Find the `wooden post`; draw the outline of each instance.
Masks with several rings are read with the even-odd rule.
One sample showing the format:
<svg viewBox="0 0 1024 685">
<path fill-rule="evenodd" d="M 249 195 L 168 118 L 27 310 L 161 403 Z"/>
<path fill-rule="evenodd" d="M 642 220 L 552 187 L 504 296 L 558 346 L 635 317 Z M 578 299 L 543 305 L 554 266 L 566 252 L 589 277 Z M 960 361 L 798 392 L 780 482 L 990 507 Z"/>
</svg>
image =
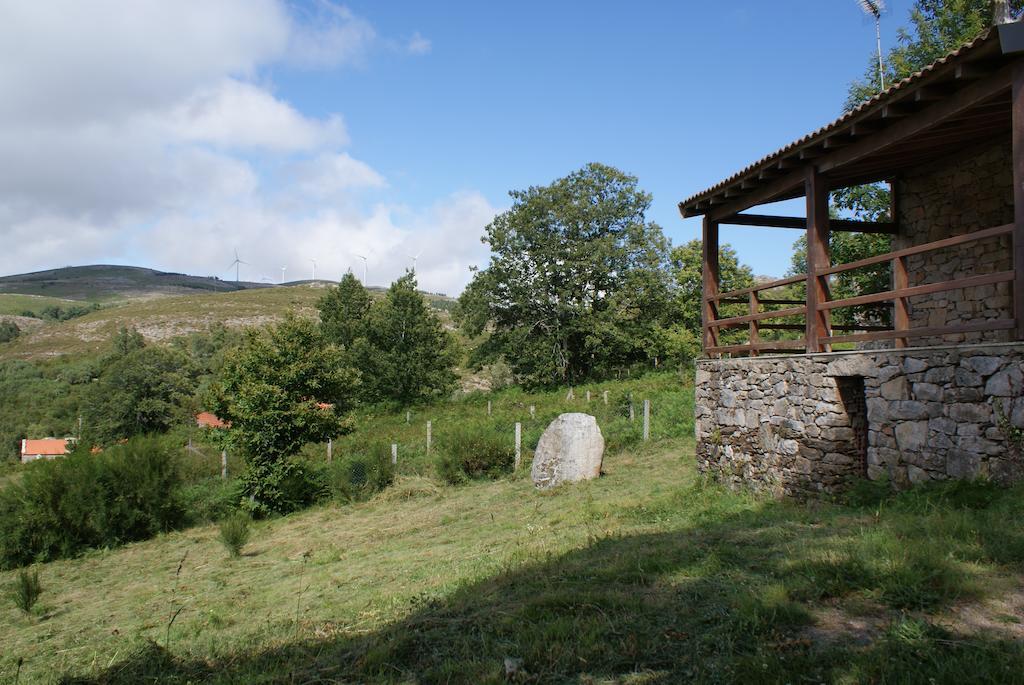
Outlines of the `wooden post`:
<svg viewBox="0 0 1024 685">
<path fill-rule="evenodd" d="M 830 267 L 829 243 L 828 188 L 815 167 L 808 169 L 805 185 L 807 217 L 806 331 L 806 352 L 810 353 L 822 351 L 824 347 L 819 338 L 830 336 L 830 317 L 828 311 L 818 311 L 818 303 L 828 302 L 827 276 L 819 277 L 815 271 Z"/>
<path fill-rule="evenodd" d="M 589 404 L 591 400 L 591 392 L 592 391 L 588 390 L 586 392 L 586 402 Z"/>
<path fill-rule="evenodd" d="M 751 346 L 749 356 L 757 356 L 757 352 L 754 346 L 760 341 L 759 334 L 759 324 L 757 320 L 751 320 L 749 323 L 748 337 Z M 749 295 L 749 314 L 753 316 L 759 312 L 760 303 L 757 291 L 752 291 Z"/>
<path fill-rule="evenodd" d="M 406 415 L 406 421 L 407 425 L 409 425 L 411 421 L 411 411 L 407 410 Z"/>
<path fill-rule="evenodd" d="M 575 399 L 574 398 L 574 392 L 572 387 L 570 387 L 567 393 L 566 399 L 567 401 Z"/>
<path fill-rule="evenodd" d="M 719 293 L 719 223 L 705 216 L 703 221 L 702 244 L 702 341 L 704 349 L 718 345 L 718 330 L 710 325 L 718 318 L 718 304 L 716 298 Z"/>
<path fill-rule="evenodd" d="M 605 405 L 608 405 L 609 401 L 609 391 L 605 390 L 604 392 L 603 390 L 603 401 Z"/>
<path fill-rule="evenodd" d="M 517 422 L 515 425 L 515 453 L 514 470 L 518 471 L 521 461 L 521 442 L 522 436 L 521 427 L 521 423 Z"/>
<path fill-rule="evenodd" d="M 897 297 L 894 301 L 894 308 L 893 325 L 896 332 L 909 330 L 909 309 L 906 297 Z M 909 279 L 905 257 L 897 257 L 892 260 L 893 287 L 895 291 L 909 287 Z M 895 342 L 895 348 L 907 348 L 907 337 L 896 337 Z"/>
<path fill-rule="evenodd" d="M 535 405 L 530 405 L 529 409 L 530 413 L 531 419 L 535 419 L 535 414 L 536 412 Z"/>
<path fill-rule="evenodd" d="M 633 401 L 630 395 L 629 402 L 629 418 L 630 422 L 635 422 L 635 411 Z"/>
<path fill-rule="evenodd" d="M 1012 151 L 1014 214 L 1014 227 L 1012 241 L 1014 277 L 1013 286 L 1013 300 L 1016 340 L 1024 340 L 1024 58 L 1019 58 L 1013 72 L 1012 95 Z"/>
<path fill-rule="evenodd" d="M 489 400 L 487 403 L 487 415 L 490 416 L 492 415 L 492 402 Z"/>
<path fill-rule="evenodd" d="M 333 442 L 332 438 L 329 438 L 327 446 L 327 459 L 328 463 L 332 463 L 333 453 Z"/>
<path fill-rule="evenodd" d="M 645 398 L 643 405 L 643 440 L 646 441 L 650 439 L 650 400 Z"/>
<path fill-rule="evenodd" d="M 222 450 L 221 459 L 221 478 L 226 480 L 227 476 L 227 457 L 226 450 Z"/>
<path fill-rule="evenodd" d="M 398 447 L 397 443 L 391 443 L 391 460 L 393 465 L 397 465 Z"/>
<path fill-rule="evenodd" d="M 432 421 L 428 420 L 426 423 L 426 452 L 428 456 L 431 450 L 432 438 Z"/>
</svg>

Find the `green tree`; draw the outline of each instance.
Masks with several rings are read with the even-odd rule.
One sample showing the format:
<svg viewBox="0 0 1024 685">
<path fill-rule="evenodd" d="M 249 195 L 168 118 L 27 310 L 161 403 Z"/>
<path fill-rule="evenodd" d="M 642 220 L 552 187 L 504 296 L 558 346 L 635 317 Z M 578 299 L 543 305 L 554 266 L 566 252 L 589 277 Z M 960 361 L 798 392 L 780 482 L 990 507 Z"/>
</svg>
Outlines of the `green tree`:
<svg viewBox="0 0 1024 685">
<path fill-rule="evenodd" d="M 188 357 L 179 351 L 163 347 L 141 347 L 114 358 L 103 368 L 96 382 L 91 385 L 83 404 L 83 441 L 87 444 L 110 444 L 118 440 L 153 432 L 162 432 L 184 419 L 194 385 L 194 379 Z"/>
<path fill-rule="evenodd" d="M 363 376 L 363 398 L 369 402 L 394 401 L 404 405 L 444 395 L 454 390 L 456 379 L 454 368 L 457 362 L 458 352 L 453 336 L 446 330 L 416 288 L 417 284 L 414 273 L 409 272 L 391 285 L 385 296 L 372 304 L 365 315 L 361 332 L 351 343 L 351 358 Z"/>
<path fill-rule="evenodd" d="M 460 300 L 456 315 L 464 331 L 474 336 L 488 329 L 491 334 L 484 347 L 492 356 L 504 355 L 520 381 L 532 385 L 573 382 L 610 371 L 617 366 L 648 360 L 660 353 L 662 330 L 671 298 L 671 285 L 667 269 L 668 244 L 659 226 L 644 219 L 652 197 L 637 188 L 637 179 L 611 167 L 592 163 L 549 185 L 510 192 L 514 205 L 487 226 L 484 240 L 491 248 L 491 261 L 485 270 L 478 271 Z"/>
<path fill-rule="evenodd" d="M 365 320 L 370 308 L 370 296 L 364 286 L 351 273 L 347 272 L 336 287 L 330 287 L 318 303 L 322 328 L 327 339 L 348 349 L 357 338 L 361 336 L 365 328 Z"/>
<path fill-rule="evenodd" d="M 287 459 L 308 442 L 323 441 L 352 430 L 346 415 L 354 403 L 359 375 L 347 365 L 340 349 L 327 342 L 316 323 L 291 316 L 281 323 L 266 329 L 250 330 L 241 345 L 227 354 L 218 379 L 208 390 L 207 406 L 230 425 L 227 440 L 247 457 L 248 471 L 243 479 L 245 502 L 253 513 L 287 512 L 309 501 L 313 495 L 299 465 Z"/>
</svg>

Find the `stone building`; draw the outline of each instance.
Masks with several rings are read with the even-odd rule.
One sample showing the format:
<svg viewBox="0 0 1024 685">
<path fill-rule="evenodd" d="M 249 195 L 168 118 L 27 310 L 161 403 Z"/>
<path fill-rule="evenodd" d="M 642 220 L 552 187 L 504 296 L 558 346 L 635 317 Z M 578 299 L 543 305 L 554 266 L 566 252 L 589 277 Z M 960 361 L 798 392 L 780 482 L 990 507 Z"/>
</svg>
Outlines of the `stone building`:
<svg viewBox="0 0 1024 685">
<path fill-rule="evenodd" d="M 952 478 L 990 477 L 1010 481 L 1024 473 L 1024 147 L 1024 24 L 1017 22 L 992 27 L 978 38 L 839 118 L 679 205 L 683 217 L 704 216 L 703 358 L 696 363 L 698 467 L 726 482 L 798 496 L 837 492 L 859 478 L 888 478 L 900 485 Z M 718 288 L 718 242 L 720 225 L 770 226 L 804 230 L 807 238 L 807 273 L 724 294 Z M 829 191 L 874 181 L 888 183 L 894 199 L 887 220 L 868 222 L 829 218 Z M 830 230 L 891 234 L 892 252 L 849 264 L 834 264 L 829 253 Z M 832 297 L 831 288 L 838 274 L 887 268 L 889 289 L 845 298 Z M 757 205 L 805 196 L 807 217 L 770 216 L 746 212 Z M 885 307 L 882 316 L 855 315 L 869 308 Z M 743 306 L 742 314 L 722 313 Z"/>
</svg>

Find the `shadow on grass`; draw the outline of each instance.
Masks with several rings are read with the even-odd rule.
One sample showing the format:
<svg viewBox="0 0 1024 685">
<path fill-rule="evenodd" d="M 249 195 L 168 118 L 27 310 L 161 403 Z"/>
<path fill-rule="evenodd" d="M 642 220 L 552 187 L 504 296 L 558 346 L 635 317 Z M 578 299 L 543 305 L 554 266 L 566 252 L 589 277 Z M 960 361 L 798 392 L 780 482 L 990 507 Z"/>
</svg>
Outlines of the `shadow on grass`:
<svg viewBox="0 0 1024 685">
<path fill-rule="evenodd" d="M 522 658 L 523 669 L 512 681 L 538 683 L 583 682 L 661 683 L 804 682 L 1014 682 L 1024 670 L 1024 645 L 992 635 L 959 636 L 946 633 L 919 617 L 985 591 L 978 564 L 962 563 L 963 555 L 986 554 L 977 534 L 906 537 L 922 517 L 876 522 L 862 510 L 827 509 L 823 516 L 809 508 L 767 502 L 738 511 L 698 511 L 672 531 L 595 539 L 585 548 L 510 569 L 482 581 L 470 583 L 443 599 L 415 598 L 406 617 L 373 633 L 300 640 L 215 660 L 174 656 L 154 644 L 106 670 L 87 677 L 66 677 L 65 683 L 216 682 L 358 682 L 475 683 L 504 681 L 504 657 Z M 886 628 L 865 647 L 833 640 L 815 644 L 804 638 L 817 603 L 854 595 L 870 598 L 887 610 Z M 671 527 L 674 505 L 668 501 L 613 511 L 610 515 L 642 524 L 654 520 Z M 900 611 L 918 609 L 917 619 Z"/>
</svg>

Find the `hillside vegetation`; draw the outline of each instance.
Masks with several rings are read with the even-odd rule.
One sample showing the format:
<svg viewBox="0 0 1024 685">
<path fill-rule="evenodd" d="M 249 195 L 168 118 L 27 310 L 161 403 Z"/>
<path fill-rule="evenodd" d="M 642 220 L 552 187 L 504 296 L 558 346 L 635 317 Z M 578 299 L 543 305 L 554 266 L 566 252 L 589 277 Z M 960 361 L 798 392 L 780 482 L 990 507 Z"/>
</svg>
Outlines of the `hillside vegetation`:
<svg viewBox="0 0 1024 685">
<path fill-rule="evenodd" d="M 34 615 L 18 613 L 10 602 L 0 607 L 0 677 L 11 680 L 21 665 L 21 682 L 150 682 L 503 682 L 506 657 L 519 669 L 518 682 L 668 683 L 681 682 L 1011 682 L 1024 666 L 1023 629 L 1019 621 L 1024 535 L 998 523 L 1021 518 L 1021 493 L 968 484 L 895 496 L 864 492 L 859 506 L 780 503 L 707 485 L 694 472 L 690 437 L 658 437 L 609 451 L 601 479 L 540 494 L 521 474 L 457 487 L 444 487 L 410 460 L 403 478 L 369 502 L 327 506 L 257 524 L 242 557 L 231 559 L 218 541 L 217 527 L 206 526 L 39 567 L 43 596 Z M 528 398 L 550 409 L 566 401 L 561 392 Z M 503 411 L 518 407 L 515 393 L 496 397 Z M 479 403 L 465 403 L 465 420 L 478 421 Z M 676 384 L 683 406 L 692 390 Z M 692 428 L 676 425 L 675 436 Z"/>
<path fill-rule="evenodd" d="M 215 278 L 163 272 L 139 267 L 108 265 L 90 265 L 88 266 L 66 267 L 37 272 L 0 277 L 0 293 L 16 293 L 95 302 L 119 301 L 149 297 L 202 292 L 228 292 L 257 287 L 266 287 L 262 284 L 228 281 Z"/>
</svg>

